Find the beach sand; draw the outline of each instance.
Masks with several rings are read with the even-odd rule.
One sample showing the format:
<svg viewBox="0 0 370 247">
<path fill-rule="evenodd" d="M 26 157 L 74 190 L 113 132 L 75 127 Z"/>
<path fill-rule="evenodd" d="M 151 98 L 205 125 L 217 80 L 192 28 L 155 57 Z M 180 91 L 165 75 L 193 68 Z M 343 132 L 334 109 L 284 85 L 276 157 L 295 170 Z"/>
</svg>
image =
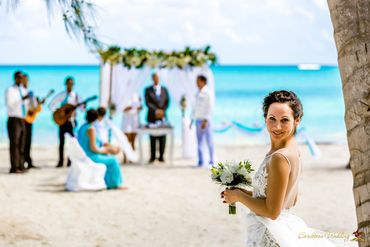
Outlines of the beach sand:
<svg viewBox="0 0 370 247">
<path fill-rule="evenodd" d="M 0 149 L 0 246 L 141 246 L 162 247 L 219 246 L 236 247 L 245 245 L 246 233 L 246 225 L 245 214 L 249 211 L 241 205 L 237 205 L 237 215 L 229 217 L 227 205 L 223 205 L 219 197 L 220 187 L 210 180 L 210 170 L 193 168 L 194 160 L 184 160 L 180 158 L 180 149 L 176 147 L 174 165 L 155 164 L 150 166 L 126 165 L 122 167 L 128 191 L 114 190 L 110 191 L 70 193 L 63 190 L 68 168 L 56 169 L 57 147 L 37 147 L 32 150 L 35 165 L 41 166 L 42 170 L 32 170 L 27 174 L 18 175 L 8 174 L 9 164 L 8 149 L 3 145 Z M 352 189 L 352 172 L 344 168 L 350 156 L 346 145 L 320 145 L 323 157 L 316 161 L 310 156 L 306 147 L 302 146 L 303 172 L 301 181 L 299 201 L 293 212 L 305 220 L 309 226 L 326 231 L 352 233 L 357 227 Z M 223 146 L 217 145 L 216 150 L 218 160 L 234 159 L 235 160 L 250 159 L 256 169 L 268 150 L 268 146 Z"/>
</svg>

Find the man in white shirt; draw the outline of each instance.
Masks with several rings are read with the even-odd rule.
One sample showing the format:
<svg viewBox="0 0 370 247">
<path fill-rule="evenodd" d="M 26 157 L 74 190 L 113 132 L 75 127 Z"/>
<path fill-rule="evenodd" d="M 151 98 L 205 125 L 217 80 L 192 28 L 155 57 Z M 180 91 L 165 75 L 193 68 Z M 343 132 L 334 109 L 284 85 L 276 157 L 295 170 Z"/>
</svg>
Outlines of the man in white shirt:
<svg viewBox="0 0 370 247">
<path fill-rule="evenodd" d="M 26 171 L 24 167 L 24 162 L 25 158 L 24 155 L 26 132 L 25 123 L 24 119 L 26 112 L 25 100 L 29 98 L 31 94 L 26 94 L 22 86 L 23 74 L 20 70 L 14 73 L 14 77 L 15 83 L 6 90 L 5 94 L 5 98 L 8 117 L 7 127 L 10 144 L 9 146 L 10 150 L 10 162 L 11 164 L 10 173 L 23 173 Z"/>
<path fill-rule="evenodd" d="M 66 91 L 60 92 L 53 98 L 49 104 L 49 109 L 53 112 L 59 108 L 67 104 L 76 105 L 81 102 L 79 95 L 73 91 L 74 79 L 71 77 L 67 77 L 65 80 L 66 87 Z M 70 119 L 64 124 L 59 127 L 59 137 L 60 141 L 59 146 L 59 159 L 58 163 L 56 167 L 63 167 L 64 155 L 64 146 L 65 138 L 63 134 L 68 133 L 74 137 L 73 129 L 77 126 L 75 112 Z M 70 166 L 71 162 L 68 158 L 67 166 Z"/>
<path fill-rule="evenodd" d="M 212 135 L 211 124 L 211 116 L 213 105 L 213 101 L 211 93 L 207 85 L 207 79 L 204 75 L 199 75 L 196 82 L 199 89 L 199 91 L 196 96 L 195 106 L 193 107 L 192 117 L 196 124 L 196 132 L 197 140 L 198 148 L 197 146 L 198 154 L 198 167 L 204 166 L 203 154 L 202 147 L 204 139 L 206 140 L 208 148 L 209 154 L 209 164 L 213 165 L 214 161 L 213 160 L 214 147 Z"/>
</svg>

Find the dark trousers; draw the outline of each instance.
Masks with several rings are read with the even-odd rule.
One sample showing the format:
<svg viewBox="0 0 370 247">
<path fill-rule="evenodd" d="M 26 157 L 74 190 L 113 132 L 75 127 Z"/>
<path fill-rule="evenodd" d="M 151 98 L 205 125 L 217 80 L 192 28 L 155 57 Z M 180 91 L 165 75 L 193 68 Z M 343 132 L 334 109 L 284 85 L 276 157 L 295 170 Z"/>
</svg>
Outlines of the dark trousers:
<svg viewBox="0 0 370 247">
<path fill-rule="evenodd" d="M 163 136 L 150 136 L 150 140 L 151 154 L 151 160 L 155 160 L 156 156 L 156 145 L 157 139 L 159 142 L 159 150 L 160 154 L 159 159 L 163 159 L 164 152 L 165 150 L 166 141 L 166 137 L 165 135 Z"/>
<path fill-rule="evenodd" d="M 64 124 L 60 126 L 59 127 L 59 137 L 60 141 L 59 148 L 59 160 L 58 165 L 61 166 L 63 165 L 64 157 L 64 147 L 65 139 L 64 135 L 65 133 L 69 133 L 70 135 L 74 136 L 73 131 L 73 126 L 72 122 L 69 121 Z M 68 158 L 68 163 L 70 163 L 70 161 Z"/>
<path fill-rule="evenodd" d="M 9 147 L 10 153 L 10 157 L 11 167 L 10 172 L 14 172 L 18 170 L 24 170 L 24 152 L 25 148 L 26 130 L 25 124 L 24 120 L 20 118 L 10 117 L 8 118 L 7 127 L 10 144 Z"/>
<path fill-rule="evenodd" d="M 28 167 L 32 166 L 32 159 L 30 154 L 32 139 L 32 127 L 33 125 L 29 123 L 25 122 L 26 133 L 25 146 L 25 161 L 28 165 Z"/>
</svg>

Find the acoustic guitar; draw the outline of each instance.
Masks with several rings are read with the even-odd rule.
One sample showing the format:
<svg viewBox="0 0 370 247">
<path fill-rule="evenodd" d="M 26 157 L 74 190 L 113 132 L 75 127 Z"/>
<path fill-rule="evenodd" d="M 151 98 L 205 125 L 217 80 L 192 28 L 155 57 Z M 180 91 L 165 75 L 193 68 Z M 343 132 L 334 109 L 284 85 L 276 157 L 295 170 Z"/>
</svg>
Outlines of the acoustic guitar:
<svg viewBox="0 0 370 247">
<path fill-rule="evenodd" d="M 69 104 L 67 104 L 57 109 L 53 114 L 53 118 L 56 124 L 60 126 L 64 124 L 69 120 L 76 109 L 77 108 L 82 105 L 85 104 L 90 101 L 97 99 L 98 98 L 96 95 L 88 98 L 84 101 L 75 105 Z"/>
<path fill-rule="evenodd" d="M 35 120 L 37 115 L 41 112 L 42 108 L 42 104 L 44 104 L 47 98 L 51 96 L 55 91 L 53 89 L 51 90 L 50 90 L 48 94 L 40 101 L 38 101 L 38 104 L 36 108 L 30 109 L 28 110 L 26 115 L 25 117 L 25 121 L 30 124 L 32 124 Z"/>
</svg>

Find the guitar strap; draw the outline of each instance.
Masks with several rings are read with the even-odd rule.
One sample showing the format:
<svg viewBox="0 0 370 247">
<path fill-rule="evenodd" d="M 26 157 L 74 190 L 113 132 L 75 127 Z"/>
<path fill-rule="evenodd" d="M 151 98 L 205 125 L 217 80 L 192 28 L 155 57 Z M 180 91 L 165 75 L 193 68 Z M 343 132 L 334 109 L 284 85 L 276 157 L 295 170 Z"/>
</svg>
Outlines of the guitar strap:
<svg viewBox="0 0 370 247">
<path fill-rule="evenodd" d="M 68 102 L 69 93 L 67 91 L 65 98 L 61 103 L 61 107 L 67 104 Z"/>
<path fill-rule="evenodd" d="M 75 132 L 76 131 L 77 123 L 76 119 L 73 117 L 73 121 L 70 122 L 72 122 L 73 132 Z M 78 96 L 76 92 L 75 97 L 75 104 L 79 104 L 80 102 L 78 100 Z"/>
<path fill-rule="evenodd" d="M 26 109 L 25 104 L 22 98 L 23 98 L 22 91 L 21 93 L 21 88 L 22 87 L 18 86 L 19 92 L 22 102 L 22 116 L 25 117 L 26 113 Z"/>
</svg>

